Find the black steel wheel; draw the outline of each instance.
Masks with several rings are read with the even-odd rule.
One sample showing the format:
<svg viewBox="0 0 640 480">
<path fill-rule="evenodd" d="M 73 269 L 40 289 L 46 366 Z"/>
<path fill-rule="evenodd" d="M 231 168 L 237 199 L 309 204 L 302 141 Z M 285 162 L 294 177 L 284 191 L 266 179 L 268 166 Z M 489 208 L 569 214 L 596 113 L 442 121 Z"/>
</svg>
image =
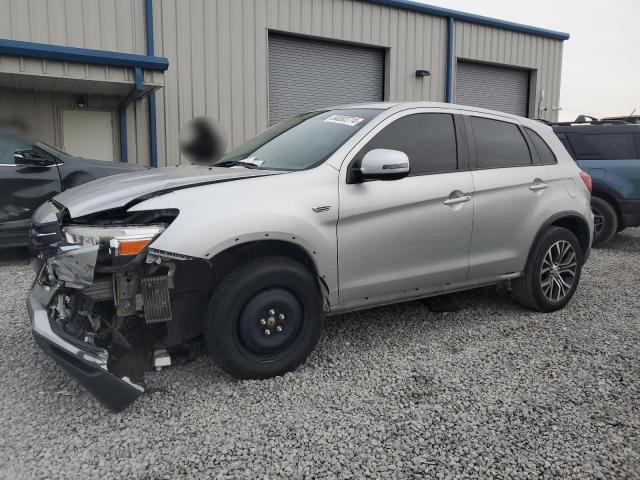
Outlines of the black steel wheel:
<svg viewBox="0 0 640 480">
<path fill-rule="evenodd" d="M 233 270 L 215 291 L 209 305 L 209 313 L 205 331 L 205 338 L 210 352 L 225 371 L 236 378 L 265 378 L 280 375 L 294 369 L 307 358 L 317 343 L 322 331 L 324 318 L 318 282 L 310 271 L 297 261 L 285 257 L 274 256 L 259 258 L 246 263 Z"/>
<path fill-rule="evenodd" d="M 302 305 L 291 291 L 279 287 L 267 289 L 257 293 L 247 302 L 238 319 L 238 340 L 241 347 L 256 355 L 276 354 L 286 349 L 295 342 L 303 324 L 304 311 Z"/>
</svg>

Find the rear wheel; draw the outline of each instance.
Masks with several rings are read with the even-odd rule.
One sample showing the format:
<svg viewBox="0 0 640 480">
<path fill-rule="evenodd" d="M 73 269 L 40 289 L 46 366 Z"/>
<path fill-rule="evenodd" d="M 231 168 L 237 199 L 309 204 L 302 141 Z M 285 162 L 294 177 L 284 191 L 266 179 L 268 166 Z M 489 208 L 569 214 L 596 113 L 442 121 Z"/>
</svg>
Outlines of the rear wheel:
<svg viewBox="0 0 640 480">
<path fill-rule="evenodd" d="M 317 343 L 322 332 L 323 324 L 322 302 L 317 282 L 312 273 L 300 263 L 284 257 L 271 256 L 252 260 L 232 271 L 212 296 L 209 307 L 209 316 L 205 331 L 205 336 L 208 348 L 223 369 L 236 378 L 265 378 L 280 375 L 294 369 L 307 358 Z"/>
<path fill-rule="evenodd" d="M 591 209 L 594 216 L 594 228 L 593 247 L 600 247 L 606 245 L 618 231 L 618 218 L 616 212 L 610 203 L 598 197 L 592 197 L 591 202 Z"/>
<path fill-rule="evenodd" d="M 548 312 L 560 309 L 566 305 L 572 297 L 579 282 L 583 260 L 583 254 L 579 242 L 573 233 L 565 228 L 557 227 L 551 227 L 538 238 L 530 254 L 523 276 L 512 281 L 512 291 L 517 301 L 527 307 L 539 311 Z"/>
</svg>

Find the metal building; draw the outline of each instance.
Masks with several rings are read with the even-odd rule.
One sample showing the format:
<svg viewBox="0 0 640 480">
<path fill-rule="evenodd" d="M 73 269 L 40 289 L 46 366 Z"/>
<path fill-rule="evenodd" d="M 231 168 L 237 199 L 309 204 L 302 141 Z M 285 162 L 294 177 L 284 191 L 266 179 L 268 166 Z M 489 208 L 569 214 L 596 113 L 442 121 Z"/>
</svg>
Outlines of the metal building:
<svg viewBox="0 0 640 480">
<path fill-rule="evenodd" d="M 161 166 L 180 163 L 177 138 L 181 127 L 188 119 L 205 114 L 220 120 L 232 145 L 239 144 L 266 127 L 294 113 L 332 104 L 382 100 L 399 101 L 427 100 L 453 102 L 488 107 L 531 117 L 557 120 L 563 42 L 568 34 L 493 19 L 402 0 L 0 0 L 0 118 L 20 119 L 31 127 L 35 136 L 78 155 Z"/>
</svg>

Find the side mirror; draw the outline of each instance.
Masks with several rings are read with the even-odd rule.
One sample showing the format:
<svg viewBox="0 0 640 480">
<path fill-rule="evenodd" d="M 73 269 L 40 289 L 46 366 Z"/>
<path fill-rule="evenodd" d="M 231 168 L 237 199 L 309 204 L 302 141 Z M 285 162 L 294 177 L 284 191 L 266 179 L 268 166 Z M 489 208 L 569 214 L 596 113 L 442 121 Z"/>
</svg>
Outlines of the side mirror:
<svg viewBox="0 0 640 480">
<path fill-rule="evenodd" d="M 358 177 L 362 180 L 372 179 L 383 180 L 396 180 L 406 177 L 410 172 L 410 164 L 408 156 L 402 151 L 387 149 L 374 149 L 365 154 L 361 162 Z"/>
<path fill-rule="evenodd" d="M 51 158 L 42 153 L 35 150 L 19 150 L 14 153 L 14 161 L 16 165 L 27 166 L 48 166 L 54 163 Z"/>
</svg>

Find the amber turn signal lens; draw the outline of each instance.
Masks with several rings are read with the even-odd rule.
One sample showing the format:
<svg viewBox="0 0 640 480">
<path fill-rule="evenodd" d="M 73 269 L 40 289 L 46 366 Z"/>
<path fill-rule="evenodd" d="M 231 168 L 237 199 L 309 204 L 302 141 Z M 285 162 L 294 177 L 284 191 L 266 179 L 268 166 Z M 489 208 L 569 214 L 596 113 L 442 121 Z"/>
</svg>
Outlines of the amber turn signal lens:
<svg viewBox="0 0 640 480">
<path fill-rule="evenodd" d="M 118 255 L 135 255 L 141 252 L 149 243 L 151 239 L 143 239 L 141 240 L 123 240 L 119 241 L 118 250 Z"/>
</svg>

